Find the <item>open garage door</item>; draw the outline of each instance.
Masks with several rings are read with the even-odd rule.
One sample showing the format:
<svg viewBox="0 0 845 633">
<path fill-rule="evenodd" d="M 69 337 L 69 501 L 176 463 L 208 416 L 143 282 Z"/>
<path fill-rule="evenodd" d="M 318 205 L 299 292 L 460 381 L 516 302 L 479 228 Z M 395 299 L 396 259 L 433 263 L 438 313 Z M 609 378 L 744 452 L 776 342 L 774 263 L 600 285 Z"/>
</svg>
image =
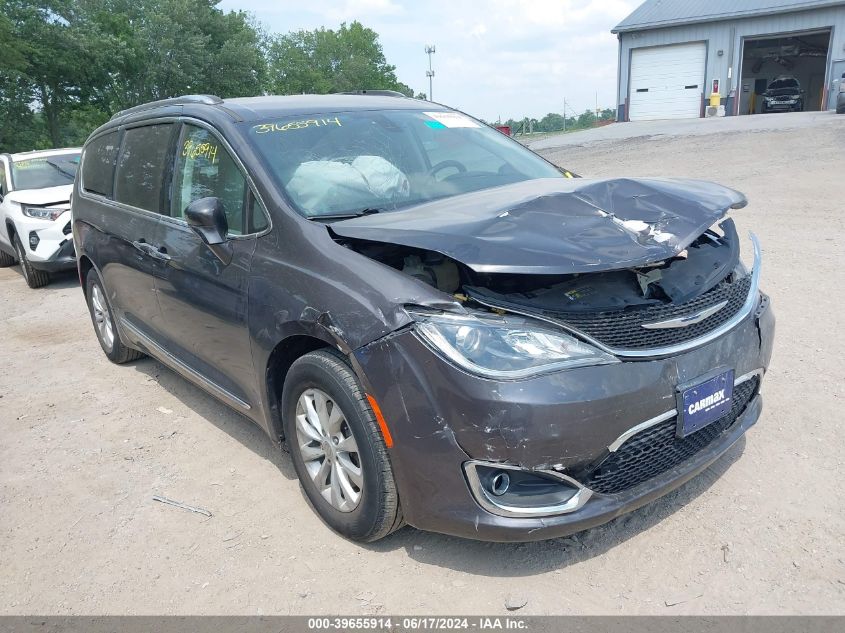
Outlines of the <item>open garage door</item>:
<svg viewBox="0 0 845 633">
<path fill-rule="evenodd" d="M 706 56 L 706 45 L 702 42 L 686 44 L 633 49 L 630 75 L 629 120 L 644 120 L 686 118 L 696 118 L 701 116 Z"/>
<path fill-rule="evenodd" d="M 830 30 L 805 33 L 787 34 L 762 38 L 746 39 L 743 44 L 742 73 L 738 114 L 754 114 L 779 111 L 817 110 L 826 109 L 826 78 L 831 34 Z"/>
</svg>

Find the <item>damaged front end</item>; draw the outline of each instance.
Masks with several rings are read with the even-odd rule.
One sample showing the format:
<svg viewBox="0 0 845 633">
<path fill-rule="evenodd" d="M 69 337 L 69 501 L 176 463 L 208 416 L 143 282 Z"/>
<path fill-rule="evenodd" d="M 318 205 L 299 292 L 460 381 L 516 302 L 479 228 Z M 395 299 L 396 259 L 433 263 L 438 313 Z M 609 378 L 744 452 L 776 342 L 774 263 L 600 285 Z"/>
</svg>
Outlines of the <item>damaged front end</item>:
<svg viewBox="0 0 845 633">
<path fill-rule="evenodd" d="M 721 236 L 711 229 L 705 232 L 678 256 L 644 267 L 574 276 L 531 290 L 484 286 L 466 286 L 464 290 L 469 298 L 487 308 L 530 316 L 565 329 L 601 350 L 618 357 L 645 358 L 675 354 L 712 341 L 732 329 L 753 310 L 759 295 L 760 248 L 756 236 L 751 236 L 754 253 L 754 262 L 750 273 L 740 261 L 737 235 L 731 219 L 720 224 L 724 232 Z"/>
<path fill-rule="evenodd" d="M 458 299 L 469 314 L 437 313 L 410 307 L 423 337 L 468 371 L 479 370 L 460 360 L 461 352 L 497 342 L 495 324 L 461 322 L 486 315 L 518 315 L 571 333 L 579 340 L 615 357 L 653 357 L 677 353 L 716 338 L 731 329 L 752 310 L 758 294 L 759 247 L 753 235 L 754 263 L 752 273 L 740 262 L 740 241 L 732 219 L 723 219 L 728 210 L 747 204 L 741 194 L 709 183 L 657 180 L 610 180 L 552 187 L 525 200 L 524 184 L 496 189 L 497 197 L 473 195 L 466 200 L 428 203 L 424 208 L 337 223 L 330 228 L 337 241 L 370 258 L 381 262 Z M 532 372 L 515 361 L 511 376 L 503 373 L 500 378 L 520 378 Z M 588 356 L 576 345 L 557 341 L 574 349 L 573 358 Z M 579 365 L 547 363 L 549 371 Z M 595 355 L 600 362 L 609 362 L 606 357 Z"/>
<path fill-rule="evenodd" d="M 771 354 L 773 318 L 759 289 L 760 247 L 752 234 L 754 261 L 750 271 L 740 261 L 740 239 L 727 211 L 744 206 L 743 196 L 715 185 L 625 180 L 557 184 L 539 196 L 524 198 L 523 184 L 487 192 L 474 211 L 451 199 L 452 216 L 437 202 L 428 211 L 441 219 L 431 223 L 416 210 L 337 223 L 330 228 L 337 242 L 437 289 L 456 301 L 452 310 L 405 302 L 414 325 L 358 350 L 357 357 L 373 384 L 387 419 L 395 415 L 399 481 L 414 494 L 435 495 L 445 504 L 441 518 L 419 515 L 409 506 L 408 521 L 419 527 L 485 538 L 525 540 L 507 533 L 508 521 L 533 521 L 534 539 L 590 527 L 671 489 L 711 463 L 757 419 L 761 405 L 758 386 Z M 676 436 L 678 388 L 719 368 L 733 369 L 735 401 L 728 415 L 691 436 Z M 455 462 L 457 475 L 425 472 L 429 458 Z M 459 514 L 475 524 L 476 535 L 460 526 Z M 465 510 L 467 491 L 482 513 Z"/>
</svg>

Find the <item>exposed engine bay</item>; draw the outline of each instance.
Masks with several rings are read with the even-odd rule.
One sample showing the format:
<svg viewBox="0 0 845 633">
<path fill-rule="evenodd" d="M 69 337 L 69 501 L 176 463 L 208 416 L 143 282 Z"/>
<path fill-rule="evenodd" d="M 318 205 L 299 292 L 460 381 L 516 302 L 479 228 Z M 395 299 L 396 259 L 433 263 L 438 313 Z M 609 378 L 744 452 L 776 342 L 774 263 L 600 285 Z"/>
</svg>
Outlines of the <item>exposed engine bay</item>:
<svg viewBox="0 0 845 633">
<path fill-rule="evenodd" d="M 733 220 L 728 219 L 706 231 L 678 255 L 648 265 L 608 271 L 562 275 L 495 273 L 480 273 L 440 253 L 395 244 L 345 239 L 340 241 L 354 250 L 465 301 L 474 299 L 485 305 L 534 309 L 543 312 L 578 312 L 623 310 L 627 307 L 685 303 L 710 290 L 730 275 L 739 264 L 739 240 Z"/>
<path fill-rule="evenodd" d="M 537 317 L 564 327 L 612 353 L 646 356 L 648 352 L 671 353 L 671 347 L 693 341 L 730 326 L 734 317 L 750 310 L 754 283 L 739 259 L 740 241 L 733 220 L 725 218 L 728 211 L 746 206 L 743 194 L 708 182 L 653 179 L 555 181 L 548 179 L 506 186 L 465 197 L 458 196 L 413 207 L 406 211 L 375 214 L 330 224 L 329 231 L 336 241 L 367 257 L 387 265 L 454 297 L 468 308 Z"/>
</svg>

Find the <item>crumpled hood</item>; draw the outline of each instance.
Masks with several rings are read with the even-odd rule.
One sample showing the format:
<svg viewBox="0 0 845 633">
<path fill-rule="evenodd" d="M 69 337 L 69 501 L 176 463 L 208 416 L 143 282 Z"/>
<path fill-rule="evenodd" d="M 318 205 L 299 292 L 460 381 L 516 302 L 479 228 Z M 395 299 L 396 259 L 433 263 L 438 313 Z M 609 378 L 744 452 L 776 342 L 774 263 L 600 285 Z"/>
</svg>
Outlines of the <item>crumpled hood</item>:
<svg viewBox="0 0 845 633">
<path fill-rule="evenodd" d="M 13 191 L 7 195 L 7 199 L 22 204 L 30 204 L 40 206 L 47 206 L 49 205 L 68 202 L 72 191 L 73 185 L 63 185 L 59 186 L 40 189 L 36 189 Z"/>
<path fill-rule="evenodd" d="M 401 245 L 438 252 L 466 265 L 477 272 L 493 273 L 572 274 L 639 266 L 669 258 L 679 253 L 730 209 L 746 206 L 746 198 L 737 191 L 704 181 L 648 178 L 591 180 L 555 178 L 532 180 L 426 203 L 404 211 L 380 213 L 333 223 L 330 228 L 337 236 Z"/>
</svg>

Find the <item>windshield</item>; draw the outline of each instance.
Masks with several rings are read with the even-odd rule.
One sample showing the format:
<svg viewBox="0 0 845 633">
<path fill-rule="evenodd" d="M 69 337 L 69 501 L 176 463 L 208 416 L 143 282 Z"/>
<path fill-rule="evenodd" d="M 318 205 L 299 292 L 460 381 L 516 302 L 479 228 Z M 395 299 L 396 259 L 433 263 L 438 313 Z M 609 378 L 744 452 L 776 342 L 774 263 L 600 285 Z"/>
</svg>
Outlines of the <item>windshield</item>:
<svg viewBox="0 0 845 633">
<path fill-rule="evenodd" d="M 39 189 L 57 186 L 68 185 L 73 183 L 80 159 L 79 153 L 50 156 L 38 157 L 12 161 L 11 169 L 13 186 L 17 190 Z"/>
<path fill-rule="evenodd" d="M 799 87 L 799 84 L 797 80 L 793 78 L 784 78 L 775 80 L 769 85 L 768 89 L 772 90 L 795 89 Z"/>
<path fill-rule="evenodd" d="M 248 126 L 248 135 L 300 212 L 307 217 L 346 216 L 370 212 L 394 210 L 431 200 L 532 179 L 564 176 L 558 169 L 501 133 L 462 114 L 452 111 L 397 110 L 393 111 L 360 111 L 280 118 Z"/>
</svg>

